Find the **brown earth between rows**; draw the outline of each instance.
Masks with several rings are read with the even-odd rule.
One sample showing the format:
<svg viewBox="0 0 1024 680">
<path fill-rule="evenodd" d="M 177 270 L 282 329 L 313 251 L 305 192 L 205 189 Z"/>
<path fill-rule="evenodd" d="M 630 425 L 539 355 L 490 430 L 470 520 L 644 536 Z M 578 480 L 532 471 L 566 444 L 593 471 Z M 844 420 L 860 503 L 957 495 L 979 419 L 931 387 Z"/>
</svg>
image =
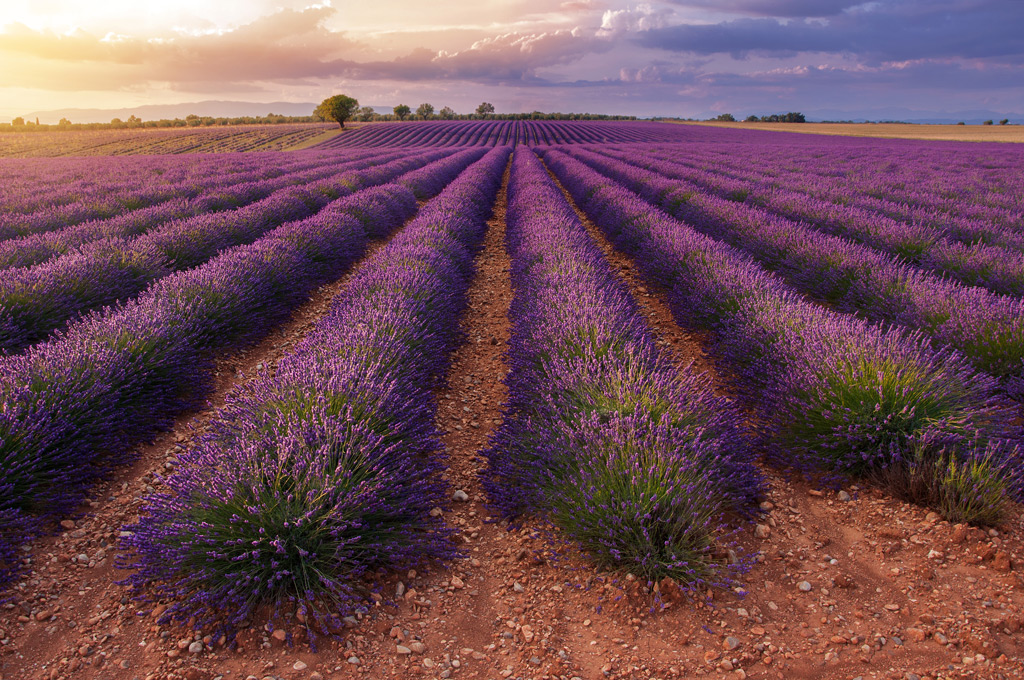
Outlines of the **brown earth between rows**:
<svg viewBox="0 0 1024 680">
<path fill-rule="evenodd" d="M 662 611 L 642 583 L 596 571 L 571 547 L 554 548 L 548 528 L 533 522 L 515 529 L 490 521 L 477 477 L 489 433 L 501 421 L 508 336 L 509 260 L 504 247 L 504 184 L 478 262 L 463 323 L 467 341 L 453 356 L 448 387 L 437 394 L 452 487 L 467 494 L 447 515 L 465 548 L 466 559 L 420 573 L 396 574 L 388 584 L 399 605 L 380 607 L 348 630 L 342 642 L 322 642 L 317 653 L 301 642 L 292 647 L 259 627 L 242 632 L 237 650 L 178 626 L 159 626 L 152 615 L 139 616 L 110 565 L 118 530 L 133 519 L 148 484 L 202 428 L 232 385 L 273 364 L 306 333 L 347 278 L 320 290 L 281 330 L 256 347 L 221 360 L 219 381 L 209 409 L 179 419 L 174 429 L 142 449 L 139 460 L 99 488 L 76 524 L 31 546 L 34 563 L 6 609 L 0 609 L 0 680 L 48 678 L 190 680 L 405 678 L 793 678 L 1024 678 L 1019 631 L 1024 624 L 1020 571 L 1024 552 L 1024 522 L 1019 511 L 994 534 L 943 522 L 935 515 L 867 489 L 848 488 L 849 501 L 766 469 L 772 487 L 761 524 L 740 528 L 738 544 L 759 559 L 745 579 L 747 593 L 715 592 L 710 603 L 672 596 Z M 702 338 L 677 326 L 658 292 L 647 289 L 631 261 L 616 253 L 590 223 L 586 225 L 628 284 L 662 344 L 681 365 L 694 360 L 701 371 L 714 368 L 701 348 Z"/>
</svg>

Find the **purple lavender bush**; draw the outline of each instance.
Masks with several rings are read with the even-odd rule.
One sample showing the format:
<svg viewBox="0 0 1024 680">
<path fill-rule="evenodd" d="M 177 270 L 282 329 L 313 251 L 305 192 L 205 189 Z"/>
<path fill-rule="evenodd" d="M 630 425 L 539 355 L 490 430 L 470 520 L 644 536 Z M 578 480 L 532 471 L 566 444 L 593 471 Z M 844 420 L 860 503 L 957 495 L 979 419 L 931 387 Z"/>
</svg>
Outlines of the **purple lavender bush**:
<svg viewBox="0 0 1024 680">
<path fill-rule="evenodd" d="M 144 598 L 173 600 L 166 618 L 184 621 L 195 618 L 196 626 L 217 625 L 228 633 L 266 606 L 275 614 L 294 608 L 322 630 L 333 631 L 367 599 L 376 570 L 405 569 L 431 559 L 449 559 L 457 555 L 448 530 L 429 510 L 447 503 L 433 389 L 442 381 L 449 354 L 459 343 L 458 316 L 465 305 L 474 252 L 481 241 L 509 151 L 499 147 L 469 168 L 421 210 L 421 214 L 363 266 L 334 301 L 314 330 L 275 370 L 233 393 L 200 444 L 182 455 L 179 471 L 165 481 L 169 491 L 152 495 L 124 545 L 133 552 L 129 582 Z"/>
<path fill-rule="evenodd" d="M 92 242 L 72 252 L 39 266 L 0 272 L 0 349 L 17 350 L 39 341 L 86 311 L 132 297 L 148 285 L 170 273 L 198 266 L 225 249 L 236 245 L 250 243 L 281 224 L 310 216 L 329 202 L 361 188 L 390 181 L 401 174 L 450 154 L 436 151 L 402 158 L 388 163 L 355 171 L 349 170 L 304 188 L 287 187 L 239 210 L 204 215 L 170 224 L 132 240 L 118 238 Z M 371 227 L 373 220 L 363 220 Z"/>
<path fill-rule="evenodd" d="M 808 472 L 873 477 L 907 498 L 940 509 L 951 522 L 996 523 L 1008 500 L 1021 499 L 1023 490 L 1019 430 L 1012 405 L 1001 396 L 996 381 L 972 368 L 963 356 L 946 348 L 934 348 L 923 334 L 879 326 L 814 305 L 790 289 L 778 276 L 765 272 L 749 256 L 697 232 L 563 152 L 548 151 L 544 159 L 574 197 L 617 246 L 636 258 L 652 281 L 668 289 L 673 312 L 681 322 L 715 330 L 715 350 L 738 370 L 737 387 L 762 416 L 764 441 L 776 460 Z"/>
<path fill-rule="evenodd" d="M 1000 379 L 1008 396 L 1024 400 L 1024 300 L 995 294 L 984 289 L 961 285 L 910 266 L 893 257 L 842 238 L 821 233 L 761 209 L 712 196 L 633 165 L 584 151 L 573 155 L 704 233 L 749 253 L 765 267 L 778 272 L 796 288 L 816 298 L 828 301 L 842 310 L 857 313 L 877 322 L 894 323 L 923 332 L 966 355 L 976 367 Z"/>
<path fill-rule="evenodd" d="M 407 188 L 388 184 L 345 197 L 309 219 L 282 225 L 251 245 L 230 248 L 203 266 L 162 278 L 139 297 L 120 306 L 93 313 L 54 339 L 32 347 L 24 354 L 0 358 L 0 474 L 13 489 L 12 494 L 0 496 L 0 512 L 19 511 L 44 520 L 61 516 L 79 501 L 91 482 L 128 456 L 129 446 L 167 425 L 183 409 L 196 404 L 208 383 L 211 352 L 229 345 L 246 342 L 266 332 L 316 286 L 341 274 L 363 253 L 369 236 L 350 212 L 369 217 L 369 206 L 377 206 L 375 230 L 393 230 L 416 212 L 416 199 Z M 13 540 L 20 542 L 33 535 L 14 532 Z"/>
<path fill-rule="evenodd" d="M 755 467 L 735 409 L 712 394 L 708 377 L 688 371 L 678 372 L 661 353 L 629 293 L 532 152 L 518 152 L 513 161 L 507 218 L 515 297 L 511 309 L 509 397 L 504 421 L 486 454 L 490 463 L 483 480 L 494 505 L 508 517 L 534 512 L 548 517 L 570 538 L 578 542 L 602 567 L 625 570 L 655 582 L 669 576 L 690 589 L 732 580 L 718 540 L 726 513 L 749 514 L 765 485 Z"/>
</svg>

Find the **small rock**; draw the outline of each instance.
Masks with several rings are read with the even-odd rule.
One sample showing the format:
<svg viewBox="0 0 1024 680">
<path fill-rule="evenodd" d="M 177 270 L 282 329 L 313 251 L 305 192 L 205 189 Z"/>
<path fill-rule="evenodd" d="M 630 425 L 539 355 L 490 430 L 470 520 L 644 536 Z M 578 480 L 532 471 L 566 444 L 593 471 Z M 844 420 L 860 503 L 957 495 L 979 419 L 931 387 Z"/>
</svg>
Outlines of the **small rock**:
<svg viewBox="0 0 1024 680">
<path fill-rule="evenodd" d="M 1008 553 L 1004 551 L 998 551 L 993 558 L 992 568 L 997 571 L 1006 573 L 1012 571 L 1012 562 Z"/>
<path fill-rule="evenodd" d="M 280 642 L 284 642 L 287 638 L 287 634 L 285 630 L 281 629 L 275 629 L 271 635 L 272 638 Z"/>
<path fill-rule="evenodd" d="M 917 628 L 908 628 L 906 631 L 907 638 L 912 641 L 917 642 L 923 642 L 927 637 L 927 633 L 925 630 Z"/>
<path fill-rule="evenodd" d="M 62 529 L 68 530 L 72 530 L 76 528 L 76 523 L 72 520 L 66 520 L 61 520 L 60 525 Z"/>
<path fill-rule="evenodd" d="M 357 656 L 352 656 L 348 657 L 347 662 L 348 663 L 352 665 L 358 665 L 362 662 L 361 661 Z"/>
<path fill-rule="evenodd" d="M 812 590 L 812 585 L 807 581 L 802 581 L 797 584 L 798 589 L 803 592 L 808 592 Z"/>
<path fill-rule="evenodd" d="M 302 671 L 309 667 L 307 664 L 300 660 L 298 660 L 293 664 L 292 668 L 297 671 Z"/>
<path fill-rule="evenodd" d="M 465 584 L 458 576 L 453 576 L 450 582 L 452 587 L 456 589 L 463 589 L 465 586 Z"/>
<path fill-rule="evenodd" d="M 852 496 L 847 492 L 845 490 L 841 490 L 838 494 L 838 500 L 844 502 L 848 502 L 852 500 Z"/>
<path fill-rule="evenodd" d="M 452 496 L 452 499 L 457 502 L 465 502 L 469 500 L 468 494 L 463 490 L 459 489 L 454 492 Z"/>
<path fill-rule="evenodd" d="M 188 648 L 189 653 L 194 654 L 198 654 L 202 652 L 204 648 L 203 643 L 199 641 L 195 641 L 190 644 Z"/>
<path fill-rule="evenodd" d="M 730 636 L 725 639 L 723 643 L 723 647 L 727 650 L 732 651 L 736 649 L 741 645 L 741 641 L 737 638 L 732 636 Z"/>
<path fill-rule="evenodd" d="M 396 650 L 397 654 L 402 655 L 408 655 L 412 653 L 412 651 L 409 647 L 402 645 L 397 645 Z"/>
<path fill-rule="evenodd" d="M 408 644 L 408 647 L 413 653 L 420 654 L 424 653 L 426 650 L 426 646 L 423 642 L 415 641 Z"/>
<path fill-rule="evenodd" d="M 900 610 L 900 606 L 897 604 L 887 604 L 883 606 L 885 609 L 890 611 L 897 612 Z"/>
<path fill-rule="evenodd" d="M 517 593 L 521 593 L 525 592 L 525 588 L 517 581 L 515 581 L 513 585 L 513 590 Z"/>
<path fill-rule="evenodd" d="M 50 610 L 41 610 L 35 615 L 36 621 L 44 621 L 50 618 L 54 613 Z"/>
<path fill-rule="evenodd" d="M 757 524 L 755 528 L 754 534 L 756 538 L 762 539 L 766 539 L 770 536 L 771 530 L 769 526 L 765 524 Z"/>
</svg>

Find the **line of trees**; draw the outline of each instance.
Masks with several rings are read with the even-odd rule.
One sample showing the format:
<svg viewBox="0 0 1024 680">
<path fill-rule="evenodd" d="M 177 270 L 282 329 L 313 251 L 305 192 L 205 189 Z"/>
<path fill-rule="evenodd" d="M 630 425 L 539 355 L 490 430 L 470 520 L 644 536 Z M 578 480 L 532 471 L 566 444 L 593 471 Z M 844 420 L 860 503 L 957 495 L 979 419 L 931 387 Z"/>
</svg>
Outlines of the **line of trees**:
<svg viewBox="0 0 1024 680">
<path fill-rule="evenodd" d="M 115 117 L 108 123 L 74 123 L 64 116 L 57 124 L 42 124 L 38 122 L 25 121 L 24 117 L 15 117 L 11 123 L 0 123 L 0 132 L 39 132 L 57 130 L 90 130 L 156 128 L 211 127 L 218 126 L 287 124 L 321 122 L 322 119 L 312 116 L 288 116 L 280 114 L 269 113 L 265 116 L 214 117 L 191 114 L 183 118 L 152 120 L 145 121 L 132 114 L 126 121 Z"/>
<path fill-rule="evenodd" d="M 789 112 L 784 114 L 779 114 L 763 115 L 759 117 L 755 115 L 751 115 L 744 119 L 744 122 L 773 122 L 802 123 L 806 122 L 805 116 L 799 112 Z M 730 113 L 724 113 L 708 120 L 714 121 L 731 122 L 736 122 L 737 119 Z"/>
<path fill-rule="evenodd" d="M 394 106 L 390 114 L 376 112 L 374 108 L 367 106 L 359 107 L 357 100 L 346 95 L 334 95 L 321 103 L 314 112 L 314 118 L 318 120 L 338 122 L 342 128 L 346 121 L 374 122 L 385 121 L 430 120 L 434 119 L 449 120 L 483 119 L 508 120 L 636 120 L 636 116 L 617 116 L 583 113 L 546 113 L 542 112 L 497 114 L 491 102 L 482 102 L 472 114 L 459 114 L 446 105 L 437 112 L 432 103 L 422 103 L 413 111 L 411 107 L 405 103 Z"/>
</svg>

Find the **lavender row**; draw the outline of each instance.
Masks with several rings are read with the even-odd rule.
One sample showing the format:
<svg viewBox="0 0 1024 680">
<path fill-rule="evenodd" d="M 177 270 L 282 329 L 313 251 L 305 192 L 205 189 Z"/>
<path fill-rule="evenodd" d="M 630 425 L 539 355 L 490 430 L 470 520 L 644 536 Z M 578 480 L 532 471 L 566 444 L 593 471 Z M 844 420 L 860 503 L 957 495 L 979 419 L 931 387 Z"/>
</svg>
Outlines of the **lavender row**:
<svg viewBox="0 0 1024 680">
<path fill-rule="evenodd" d="M 798 192 L 722 177 L 706 169 L 691 169 L 638 152 L 604 152 L 608 156 L 646 169 L 668 178 L 683 180 L 695 191 L 704 191 L 720 197 L 758 207 L 791 220 L 805 222 L 824 232 L 853 239 L 871 247 L 898 256 L 923 269 L 947 275 L 967 285 L 983 286 L 997 293 L 1024 296 L 1024 253 L 981 243 L 967 244 L 950 240 L 940 231 L 926 225 L 904 223 L 868 210 L 834 203 Z M 1024 238 L 1019 239 L 1024 251 Z M 1009 239 L 1016 238 L 1004 232 Z"/>
<path fill-rule="evenodd" d="M 1012 144 L 978 144 L 862 139 L 853 144 L 841 144 L 835 137 L 818 137 L 816 143 L 802 147 L 781 143 L 782 139 L 763 138 L 759 143 L 728 147 L 724 145 L 695 144 L 683 154 L 672 154 L 681 159 L 693 152 L 704 156 L 710 164 L 721 167 L 724 173 L 740 176 L 755 168 L 761 173 L 775 177 L 787 184 L 825 185 L 846 195 L 889 199 L 907 208 L 999 223 L 1020 223 L 1020 213 L 1024 206 L 1024 184 L 1018 171 L 1022 160 L 1020 149 Z"/>
<path fill-rule="evenodd" d="M 628 291 L 534 154 L 523 150 L 513 160 L 506 219 L 515 295 L 510 311 L 511 326 L 509 392 L 503 423 L 493 437 L 483 482 L 493 503 L 508 517 L 534 512 L 548 517 L 605 568 L 626 570 L 652 582 L 668 577 L 690 588 L 730 582 L 729 568 L 715 561 L 714 551 L 726 513 L 750 513 L 764 486 L 741 430 L 739 411 L 725 399 L 713 396 L 709 378 L 688 369 L 679 373 L 662 353 Z"/>
<path fill-rule="evenodd" d="M 103 176 L 92 165 L 79 168 L 72 181 L 49 187 L 38 179 L 24 185 L 24 191 L 35 199 L 31 212 L 17 213 L 13 207 L 0 218 L 0 241 L 57 230 L 87 221 L 100 220 L 122 215 L 169 200 L 196 197 L 213 188 L 272 180 L 288 173 L 331 165 L 337 159 L 311 154 L 279 167 L 275 162 L 271 169 L 250 164 L 239 165 L 234 157 L 229 156 L 206 159 L 196 167 L 190 166 L 197 174 L 176 172 L 180 182 L 166 176 L 167 166 L 137 161 L 124 167 L 124 176 Z"/>
<path fill-rule="evenodd" d="M 291 168 L 299 168 L 328 159 L 324 153 L 294 157 L 283 163 L 267 166 L 265 157 L 233 155 L 183 160 L 157 156 L 133 159 L 99 159 L 93 158 L 0 160 L 0 201 L 8 206 L 11 214 L 4 217 L 27 215 L 101 197 L 133 200 L 133 191 L 142 190 L 209 181 L 211 173 L 221 181 L 230 181 L 232 176 L 256 174 L 253 179 L 270 178 L 283 174 Z"/>
<path fill-rule="evenodd" d="M 904 264 L 896 258 L 838 237 L 827 235 L 758 208 L 711 196 L 637 167 L 588 152 L 578 152 L 578 158 L 702 232 L 747 251 L 768 268 L 779 271 L 795 287 L 846 310 L 860 313 L 872 320 L 898 324 L 927 333 L 941 343 L 962 352 L 976 367 L 1002 380 L 1007 393 L 1018 399 L 1024 398 L 1024 301 L 1018 298 L 996 295 L 978 287 L 965 287 Z"/>
<path fill-rule="evenodd" d="M 7 544 L 0 544 L 0 556 L 14 554 L 11 546 L 41 531 L 46 521 L 69 511 L 79 501 L 93 480 L 128 457 L 129 447 L 169 424 L 176 413 L 197 404 L 210 380 L 212 351 L 258 337 L 298 304 L 317 284 L 338 276 L 362 255 L 369 238 L 381 237 L 416 213 L 416 200 L 410 189 L 391 184 L 367 189 L 334 202 L 312 217 L 280 226 L 253 244 L 229 249 L 201 267 L 163 278 L 135 300 L 90 316 L 71 326 L 65 333 L 18 356 L 0 358 L 0 477 L 10 490 L 0 497 L 0 516 L 21 528 L 2 536 Z M 0 564 L 0 574 L 10 576 L 17 564 Z"/>
<path fill-rule="evenodd" d="M 722 159 L 716 155 L 695 158 L 662 149 L 650 154 L 652 163 L 667 162 L 676 165 L 661 173 L 693 181 L 721 196 L 767 206 L 785 216 L 809 221 L 827 227 L 833 219 L 830 213 L 838 213 L 839 228 L 848 230 L 850 219 L 858 219 L 861 223 L 856 230 L 869 233 L 895 229 L 906 244 L 893 243 L 894 251 L 913 260 L 918 253 L 917 239 L 926 247 L 937 239 L 948 239 L 964 245 L 946 245 L 947 253 L 937 253 L 924 259 L 924 263 L 950 267 L 954 275 L 960 268 L 956 263 L 962 252 L 971 257 L 1001 257 L 1004 250 L 1024 251 L 1024 232 L 1004 217 L 990 215 L 980 220 L 977 214 L 967 217 L 938 210 L 907 205 L 880 191 L 872 193 L 861 192 L 849 184 L 848 177 L 814 176 L 816 169 L 827 172 L 820 159 L 803 159 L 804 172 L 788 174 L 781 179 L 764 176 L 762 166 L 757 174 L 749 171 L 726 172 L 722 168 Z M 959 204 L 971 207 L 971 214 L 982 209 L 976 203 L 981 196 L 960 199 Z M 743 154 L 736 154 L 749 163 L 753 160 Z M 1019 252 L 1004 254 L 1019 259 Z M 983 264 L 980 276 L 986 279 Z"/>
<path fill-rule="evenodd" d="M 430 510 L 448 503 L 432 388 L 443 379 L 450 353 L 459 342 L 458 315 L 463 308 L 477 250 L 509 152 L 499 147 L 465 171 L 387 245 L 360 268 L 313 331 L 275 370 L 230 395 L 202 442 L 181 456 L 179 470 L 167 480 L 168 491 L 151 496 L 125 544 L 133 553 L 131 585 L 153 599 L 174 601 L 164 617 L 225 626 L 227 633 L 266 606 L 275 615 L 293 606 L 309 624 L 335 630 L 367 598 L 369 582 L 377 570 L 409 569 L 431 558 L 449 559 L 455 555 L 450 532 Z"/>
<path fill-rule="evenodd" d="M 1021 229 L 1024 225 L 1020 215 L 1024 205 L 1024 185 L 1019 178 L 1021 155 L 1008 149 L 998 155 L 989 150 L 974 149 L 975 145 L 963 145 L 941 148 L 919 143 L 899 148 L 878 142 L 855 152 L 832 152 L 827 143 L 820 145 L 822 153 L 789 155 L 786 150 L 771 148 L 719 157 L 714 164 L 729 168 L 732 173 L 744 174 L 751 166 L 770 173 L 787 185 L 805 185 L 817 191 L 826 191 L 840 199 L 869 202 L 877 200 L 918 220 L 928 217 L 941 221 L 956 218 Z"/>
<path fill-rule="evenodd" d="M 316 146 L 316 149 L 370 147 L 466 146 L 522 145 L 526 144 L 543 145 L 590 143 L 634 143 L 664 141 L 684 141 L 693 138 L 693 133 L 682 126 L 650 122 L 621 121 L 425 121 L 404 123 L 381 123 L 364 126 L 350 133 L 343 134 Z"/>
<path fill-rule="evenodd" d="M 239 210 L 211 214 L 169 224 L 134 239 L 111 238 L 90 243 L 75 251 L 36 267 L 0 271 L 0 348 L 10 351 L 20 349 L 40 340 L 86 311 L 131 297 L 151 283 L 171 273 L 199 265 L 225 248 L 251 242 L 278 225 L 307 217 L 331 201 L 365 187 L 390 181 L 399 175 L 449 155 L 446 151 L 431 151 L 401 158 L 379 166 L 347 171 L 304 188 L 287 187 Z"/>
<path fill-rule="evenodd" d="M 343 171 L 362 169 L 393 160 L 397 157 L 394 153 L 373 152 L 366 154 L 353 154 L 340 161 L 322 162 L 292 170 L 285 174 L 258 181 L 242 181 L 235 184 L 215 183 L 205 186 L 199 183 L 182 188 L 181 196 L 149 207 L 128 211 L 106 220 L 92 220 L 55 230 L 30 234 L 0 242 L 0 269 L 37 265 L 80 246 L 105 238 L 130 238 L 144 233 L 158 226 L 172 228 L 168 223 L 206 215 L 210 213 L 238 209 L 266 197 L 278 190 L 326 179 Z"/>
<path fill-rule="evenodd" d="M 444 160 L 405 174 L 397 182 L 411 189 L 419 200 L 437 194 L 452 181 L 453 177 L 464 169 L 467 165 L 480 159 L 487 153 L 486 149 L 479 148 L 462 151 Z"/>
<path fill-rule="evenodd" d="M 1024 496 L 1019 429 L 1014 405 L 1001 396 L 995 379 L 974 370 L 962 354 L 935 346 L 922 334 L 874 324 L 809 303 L 775 275 L 764 271 L 750 256 L 695 231 L 579 161 L 555 150 L 544 158 L 583 208 L 620 248 L 635 258 L 651 280 L 665 289 L 678 322 L 715 331 L 715 351 L 738 370 L 737 388 L 761 416 L 764 442 L 776 459 L 809 472 L 867 477 L 881 483 L 905 498 L 934 507 L 952 521 L 997 522 L 1009 503 Z"/>
</svg>

